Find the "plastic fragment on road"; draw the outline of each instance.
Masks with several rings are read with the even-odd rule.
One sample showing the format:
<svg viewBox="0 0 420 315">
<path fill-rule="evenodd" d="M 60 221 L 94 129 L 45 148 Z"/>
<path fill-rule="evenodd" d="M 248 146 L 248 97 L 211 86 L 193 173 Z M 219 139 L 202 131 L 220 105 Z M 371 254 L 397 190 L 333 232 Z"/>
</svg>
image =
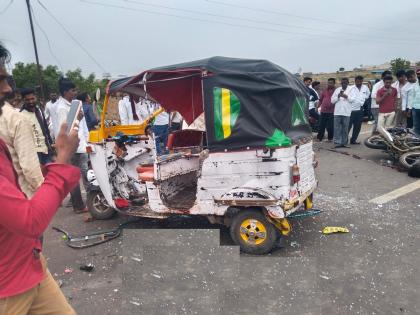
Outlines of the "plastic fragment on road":
<svg viewBox="0 0 420 315">
<path fill-rule="evenodd" d="M 325 227 L 322 231 L 323 234 L 343 233 L 349 233 L 349 230 L 347 228 L 343 227 L 333 227 L 327 226 L 329 227 Z"/>
<path fill-rule="evenodd" d="M 298 247 L 299 245 L 299 243 L 295 241 L 293 241 L 290 243 L 291 247 Z"/>
<path fill-rule="evenodd" d="M 73 272 L 73 269 L 71 268 L 65 268 L 64 273 L 68 274 Z"/>
<path fill-rule="evenodd" d="M 87 213 L 83 215 L 83 221 L 87 223 L 90 222 L 92 222 L 94 220 L 91 214 L 89 213 Z"/>
</svg>

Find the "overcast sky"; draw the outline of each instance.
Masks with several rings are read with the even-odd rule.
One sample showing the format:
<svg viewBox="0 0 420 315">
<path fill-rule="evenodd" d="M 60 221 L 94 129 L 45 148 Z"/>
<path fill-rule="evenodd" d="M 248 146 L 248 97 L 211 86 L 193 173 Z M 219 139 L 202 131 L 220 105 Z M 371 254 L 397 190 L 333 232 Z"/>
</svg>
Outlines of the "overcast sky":
<svg viewBox="0 0 420 315">
<path fill-rule="evenodd" d="M 49 38 L 51 49 L 45 36 L 36 24 L 35 28 L 41 64 L 54 64 L 64 71 L 79 67 L 86 73 L 95 72 L 100 78 L 105 70 L 115 77 L 119 75 L 132 75 L 149 68 L 218 55 L 234 57 L 269 59 L 291 71 L 322 72 L 336 71 L 341 66 L 350 69 L 362 65 L 380 64 L 399 56 L 414 61 L 420 60 L 420 0 L 353 0 L 347 1 L 325 0 L 320 1 L 306 0 L 97 0 L 39 0 L 100 65 L 95 63 L 48 14 L 37 0 L 31 0 L 36 21 Z M 11 0 L 0 0 L 0 38 L 13 53 L 13 62 L 35 62 L 25 0 L 14 0 L 5 13 L 1 13 Z"/>
</svg>

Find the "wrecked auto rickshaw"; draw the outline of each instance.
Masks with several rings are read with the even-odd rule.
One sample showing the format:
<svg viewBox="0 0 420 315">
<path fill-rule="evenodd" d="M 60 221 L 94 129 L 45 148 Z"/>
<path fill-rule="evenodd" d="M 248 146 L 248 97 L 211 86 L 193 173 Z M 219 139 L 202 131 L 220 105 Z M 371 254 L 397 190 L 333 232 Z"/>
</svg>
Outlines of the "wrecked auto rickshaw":
<svg viewBox="0 0 420 315">
<path fill-rule="evenodd" d="M 108 94 L 121 91 L 156 101 L 167 111 L 178 111 L 189 125 L 203 118 L 205 124 L 205 130 L 187 128 L 170 133 L 168 140 L 168 154 L 157 156 L 153 139 L 144 134 L 149 121 L 137 126 L 113 126 L 111 130 L 106 128 L 104 122 L 107 109 L 107 101 L 104 106 L 101 129 L 90 134 L 90 154 L 92 165 L 104 199 L 109 207 L 127 215 L 144 217 L 165 218 L 174 215 L 198 215 L 207 217 L 210 222 L 223 224 L 229 227 L 232 238 L 242 251 L 253 254 L 264 254 L 271 251 L 281 235 L 288 235 L 291 229 L 288 218 L 294 211 L 312 208 L 312 196 L 317 184 L 314 169 L 315 165 L 311 131 L 308 122 L 308 102 L 305 88 L 298 78 L 282 68 L 268 61 L 215 57 L 202 60 L 144 71 L 138 75 L 113 82 L 108 86 Z M 114 137 L 120 131 L 124 136 Z"/>
</svg>

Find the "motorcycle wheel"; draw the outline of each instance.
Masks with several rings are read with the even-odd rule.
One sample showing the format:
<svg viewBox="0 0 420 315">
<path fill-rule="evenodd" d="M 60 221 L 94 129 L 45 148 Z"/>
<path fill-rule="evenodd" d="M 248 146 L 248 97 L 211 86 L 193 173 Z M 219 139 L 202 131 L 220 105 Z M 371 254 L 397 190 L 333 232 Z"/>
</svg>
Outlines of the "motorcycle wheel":
<svg viewBox="0 0 420 315">
<path fill-rule="evenodd" d="M 372 135 L 364 140 L 364 145 L 369 148 L 374 149 L 380 149 L 385 150 L 387 147 L 387 145 L 385 141 L 382 136 L 378 135 Z"/>
<path fill-rule="evenodd" d="M 94 218 L 100 220 L 104 220 L 112 218 L 116 212 L 116 210 L 107 204 L 106 200 L 101 191 L 90 191 L 87 196 L 87 206 L 89 210 L 89 211 Z"/>
<path fill-rule="evenodd" d="M 407 169 L 410 169 L 416 162 L 420 162 L 420 152 L 418 151 L 414 151 L 416 152 L 407 152 L 400 156 L 399 161 L 402 166 Z"/>
</svg>

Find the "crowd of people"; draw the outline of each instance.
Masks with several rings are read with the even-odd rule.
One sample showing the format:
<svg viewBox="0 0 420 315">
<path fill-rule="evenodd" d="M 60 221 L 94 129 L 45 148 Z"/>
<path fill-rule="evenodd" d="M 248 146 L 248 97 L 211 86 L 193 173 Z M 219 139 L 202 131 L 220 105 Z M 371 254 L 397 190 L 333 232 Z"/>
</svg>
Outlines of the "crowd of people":
<svg viewBox="0 0 420 315">
<path fill-rule="evenodd" d="M 86 149 L 90 130 L 96 129 L 100 122 L 94 110 L 90 96 L 85 92 L 78 93 L 76 85 L 67 78 L 60 78 L 58 83 L 59 93 L 50 93 L 48 102 L 43 109 L 33 88 L 22 88 L 17 92 L 13 79 L 7 72 L 6 66 L 10 60 L 10 54 L 0 42 L 0 203 L 2 207 L 0 214 L 0 241 L 2 245 L 0 249 L 0 314 L 32 314 L 33 312 L 45 314 L 75 314 L 48 270 L 42 251 L 42 235 L 66 196 L 70 194 L 71 204 L 75 213 L 88 212 L 79 184 L 80 176 L 86 190 L 88 189 L 87 176 L 89 158 Z M 128 125 L 140 124 L 159 108 L 158 104 L 141 99 L 134 101 L 134 97 L 124 93 L 121 97 L 118 106 L 121 124 Z M 182 124 L 182 116 L 176 112 L 161 111 L 155 118 L 151 127 L 156 145 L 156 151 L 158 155 L 166 153 L 166 144 L 169 132 L 180 129 Z M 83 109 L 79 115 L 73 128 L 68 134 L 66 123 L 74 99 L 81 100 Z M 19 216 L 13 214 L 18 208 Z"/>
<path fill-rule="evenodd" d="M 358 139 L 365 113 L 372 126 L 372 134 L 376 133 L 379 128 L 403 127 L 412 128 L 415 133 L 420 135 L 420 69 L 416 70 L 397 70 L 395 82 L 391 72 L 387 70 L 382 73 L 381 78 L 372 86 L 370 81 L 365 84 L 363 76 L 355 76 L 354 85 L 349 85 L 349 78 L 341 78 L 340 86 L 336 88 L 336 78 L 328 78 L 326 89 L 320 90 L 320 82 L 314 81 L 310 77 L 306 77 L 302 80 L 308 90 L 309 104 L 309 114 L 317 128 L 317 141 L 323 141 L 326 130 L 328 141 L 333 141 L 335 148 L 348 147 L 348 144 L 354 145 L 359 144 Z M 349 140 L 350 130 L 351 135 Z"/>
<path fill-rule="evenodd" d="M 0 137 L 5 140 L 10 149 L 19 179 L 20 186 L 27 196 L 32 196 L 43 181 L 42 169 L 46 165 L 54 161 L 56 154 L 56 141 L 62 124 L 67 122 L 72 100 L 79 99 L 83 104 L 83 111 L 79 118 L 78 132 L 79 144 L 77 151 L 71 156 L 71 164 L 80 169 L 85 191 L 88 186 L 87 182 L 88 160 L 86 149 L 90 130 L 94 129 L 99 122 L 93 111 L 93 107 L 89 95 L 85 92 L 78 94 L 75 84 L 66 78 L 60 78 L 58 83 L 59 89 L 59 96 L 54 92 L 49 94 L 49 100 L 44 109 L 40 105 L 36 92 L 33 88 L 27 88 L 15 89 L 8 94 L 7 101 L 3 107 L 2 123 L 0 127 Z M 80 186 L 76 186 L 70 193 L 71 204 L 75 213 L 87 213 L 88 209 L 83 199 Z"/>
</svg>

